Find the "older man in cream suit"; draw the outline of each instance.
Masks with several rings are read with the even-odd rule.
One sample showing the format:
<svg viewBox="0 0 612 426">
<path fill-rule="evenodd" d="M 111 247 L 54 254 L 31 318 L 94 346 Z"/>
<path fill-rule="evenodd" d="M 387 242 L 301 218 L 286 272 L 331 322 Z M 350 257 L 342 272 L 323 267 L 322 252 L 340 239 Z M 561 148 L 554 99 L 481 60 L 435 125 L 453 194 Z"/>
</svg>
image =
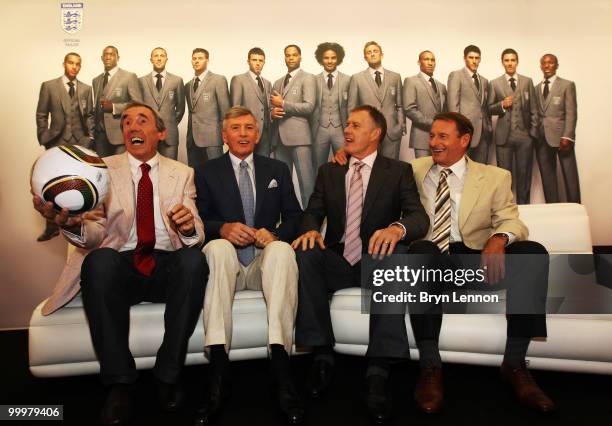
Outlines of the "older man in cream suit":
<svg viewBox="0 0 612 426">
<path fill-rule="evenodd" d="M 507 288 L 507 341 L 501 368 L 502 378 L 510 384 L 521 404 L 545 413 L 554 409 L 554 404 L 536 384 L 526 367 L 525 356 L 532 337 L 546 337 L 545 305 L 548 280 L 548 256 L 545 248 L 537 242 L 526 241 L 528 230 L 520 219 L 511 189 L 511 177 L 508 171 L 472 161 L 466 154 L 474 130 L 470 120 L 458 113 L 450 112 L 436 115 L 432 126 L 430 144 L 432 156 L 416 159 L 412 163 L 421 201 L 430 218 L 432 224 L 427 238 L 433 241 L 444 255 L 473 255 L 458 267 L 483 268 L 488 285 L 464 286 L 479 290 Z M 411 321 L 417 346 L 420 352 L 421 377 L 415 391 L 417 406 L 426 413 L 438 412 L 443 405 L 442 365 L 438 345 L 442 316 L 441 306 L 437 303 L 425 310 L 426 314 L 412 314 Z M 521 265 L 518 269 L 516 257 L 505 259 L 505 252 L 511 255 L 526 254 L 531 256 L 519 256 Z M 444 264 L 444 269 L 456 259 L 451 256 Z M 437 291 L 441 286 L 428 286 L 428 291 Z M 460 289 L 453 285 L 454 290 Z"/>
<path fill-rule="evenodd" d="M 194 202 L 195 192 L 192 168 L 157 154 L 157 144 L 167 136 L 163 122 L 148 105 L 132 104 L 124 110 L 121 121 L 127 152 L 107 158 L 97 166 L 107 165 L 110 178 L 110 190 L 102 206 L 83 216 L 69 216 L 66 209 L 56 215 L 52 203 L 43 203 L 40 198 L 34 196 L 34 206 L 44 217 L 58 224 L 67 240 L 78 247 L 69 258 L 52 294 L 43 307 L 42 315 L 49 315 L 66 304 L 81 290 L 94 348 L 99 361 L 102 382 L 111 388 L 102 412 L 102 424 L 107 425 L 125 425 L 133 415 L 134 384 L 137 378 L 136 367 L 128 345 L 130 306 L 142 301 L 165 302 L 164 337 L 158 352 L 154 369 L 160 401 L 165 411 L 177 410 L 184 396 L 178 379 L 186 356 L 188 339 L 192 334 L 200 314 L 208 270 L 205 259 L 198 247 L 204 239 L 204 230 Z"/>
</svg>

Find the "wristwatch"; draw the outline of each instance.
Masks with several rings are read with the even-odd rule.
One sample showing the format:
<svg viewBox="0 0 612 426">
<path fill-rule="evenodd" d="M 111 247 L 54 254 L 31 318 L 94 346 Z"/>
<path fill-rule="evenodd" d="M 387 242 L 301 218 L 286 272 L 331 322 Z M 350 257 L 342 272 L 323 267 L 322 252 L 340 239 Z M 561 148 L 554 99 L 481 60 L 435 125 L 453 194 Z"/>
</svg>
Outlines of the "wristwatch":
<svg viewBox="0 0 612 426">
<path fill-rule="evenodd" d="M 505 242 L 504 245 L 507 245 L 509 241 L 509 237 L 507 234 L 503 233 L 496 233 L 492 235 L 492 237 L 496 237 L 503 238 Z"/>
</svg>

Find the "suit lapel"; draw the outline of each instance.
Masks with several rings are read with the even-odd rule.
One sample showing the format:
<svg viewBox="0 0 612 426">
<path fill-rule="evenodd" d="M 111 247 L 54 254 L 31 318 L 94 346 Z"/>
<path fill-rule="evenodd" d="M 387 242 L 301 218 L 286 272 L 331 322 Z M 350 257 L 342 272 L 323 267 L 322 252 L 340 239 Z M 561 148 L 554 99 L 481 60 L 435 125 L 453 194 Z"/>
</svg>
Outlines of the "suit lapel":
<svg viewBox="0 0 612 426">
<path fill-rule="evenodd" d="M 112 77 L 110 77 L 106 87 L 104 91 L 104 96 L 108 99 L 110 99 L 117 83 L 119 78 L 120 73 L 121 69 L 117 69 L 117 70 Z"/>
<path fill-rule="evenodd" d="M 363 77 L 366 81 L 366 83 L 371 89 L 380 102 L 382 102 L 382 96 L 380 92 L 380 89 L 376 84 L 369 71 L 369 69 L 366 69 L 363 73 Z M 380 86 L 384 88 L 384 84 Z M 386 77 L 385 80 L 386 82 Z"/>
<path fill-rule="evenodd" d="M 57 88 L 59 91 L 58 93 L 60 94 L 61 104 L 65 114 L 67 115 L 69 114 L 71 109 L 70 106 L 70 99 L 68 94 L 64 87 L 64 85 L 61 76 L 57 81 Z M 76 91 L 76 87 L 75 85 L 75 89 Z"/>
<path fill-rule="evenodd" d="M 482 79 L 479 79 L 480 86 L 480 90 L 477 89 L 473 79 L 471 76 L 469 71 L 468 71 L 464 68 L 463 76 L 465 84 L 466 84 L 471 87 L 473 91 L 475 96 L 478 100 L 481 105 L 482 103 L 482 97 L 483 89 L 485 89 L 481 86 L 483 85 Z"/>
<path fill-rule="evenodd" d="M 418 76 L 421 83 L 425 88 L 436 110 L 440 110 L 440 104 L 439 100 L 436 100 L 436 96 L 433 91 L 431 84 L 427 81 L 425 79 L 420 73 Z"/>
<path fill-rule="evenodd" d="M 340 209 L 342 221 L 341 228 L 344 232 L 346 225 L 346 189 L 345 178 L 348 171 L 348 163 L 343 166 L 333 167 L 331 174 L 331 188 L 335 189 L 339 192 L 335 194 L 334 200 L 337 200 L 339 209 Z"/>
<path fill-rule="evenodd" d="M 390 76 L 388 70 L 384 69 L 383 70 L 384 74 L 383 75 L 383 79 L 381 87 L 379 90 L 380 96 L 379 98 L 381 103 L 383 102 L 388 92 L 388 88 L 390 84 L 389 82 Z"/>
<path fill-rule="evenodd" d="M 373 205 L 379 191 L 384 185 L 386 178 L 388 166 L 387 160 L 379 153 L 376 157 L 372 169 L 369 180 L 364 202 L 362 214 L 362 224 L 364 221 Z"/>
<path fill-rule="evenodd" d="M 459 229 L 462 229 L 477 201 L 484 184 L 483 174 L 482 173 L 480 164 L 473 162 L 468 156 L 467 165 L 467 175 L 465 179 L 459 212 Z"/>
<path fill-rule="evenodd" d="M 257 155 L 254 155 L 255 179 L 256 194 L 255 219 L 257 218 L 262 206 L 267 187 L 271 180 L 270 170 L 267 168 L 265 166 Z"/>
<path fill-rule="evenodd" d="M 178 203 L 183 203 L 183 199 L 177 199 L 176 194 L 179 194 L 176 190 L 177 180 L 175 164 L 169 161 L 164 157 L 160 155 L 159 158 L 159 178 L 158 182 L 159 200 L 160 208 L 162 209 L 161 214 L 167 230 L 171 228 L 167 212 Z"/>
<path fill-rule="evenodd" d="M 135 206 L 134 191 L 134 186 L 132 182 L 132 178 L 127 153 L 124 153 L 118 160 L 116 164 L 113 162 L 108 168 L 111 183 L 113 186 L 113 194 L 116 194 L 127 220 L 127 223 L 131 224 L 134 220 L 134 210 Z"/>
<path fill-rule="evenodd" d="M 211 75 L 211 71 L 207 71 L 205 78 L 201 80 L 196 92 L 193 95 L 193 106 L 195 106 L 199 100 L 204 90 L 205 86 L 209 83 Z M 193 85 L 193 81 L 192 79 L 192 83 Z"/>
<path fill-rule="evenodd" d="M 153 86 L 151 74 L 145 76 L 145 80 L 147 88 L 148 89 L 158 108 L 159 108 L 160 104 L 159 97 L 159 93 L 157 93 L 157 89 Z"/>
<path fill-rule="evenodd" d="M 290 88 L 294 85 L 295 81 L 299 79 L 301 77 L 302 71 L 303 70 L 299 69 L 295 76 L 290 79 L 289 84 L 285 87 L 283 89 L 283 97 L 286 97 L 287 93 L 288 93 Z"/>
<path fill-rule="evenodd" d="M 238 184 L 231 160 L 228 152 L 222 157 L 223 159 L 222 166 L 219 175 L 220 182 L 227 182 L 229 186 L 228 188 L 228 201 L 229 205 L 236 206 L 239 212 L 242 223 L 246 223 L 242 201 Z M 257 179 L 258 171 L 255 175 Z"/>
<path fill-rule="evenodd" d="M 262 104 L 265 104 L 265 84 L 263 79 L 259 76 L 262 81 L 262 84 L 264 88 L 264 93 L 262 93 L 258 85 L 255 81 L 251 76 L 249 72 L 245 73 L 245 77 L 250 83 L 250 85 L 254 91 L 254 92 Z"/>
<path fill-rule="evenodd" d="M 337 79 L 335 84 L 337 84 L 338 102 L 339 105 L 342 105 L 343 101 L 342 96 L 343 98 L 342 88 L 343 78 L 343 74 L 339 72 L 338 73 Z"/>
</svg>

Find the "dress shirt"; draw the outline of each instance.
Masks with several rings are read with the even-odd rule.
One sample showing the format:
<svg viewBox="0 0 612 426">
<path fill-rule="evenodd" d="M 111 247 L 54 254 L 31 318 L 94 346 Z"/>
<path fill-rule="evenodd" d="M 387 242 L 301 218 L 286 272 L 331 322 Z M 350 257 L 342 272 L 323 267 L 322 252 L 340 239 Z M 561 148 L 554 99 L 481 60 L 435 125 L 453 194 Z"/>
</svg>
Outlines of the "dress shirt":
<svg viewBox="0 0 612 426">
<path fill-rule="evenodd" d="M 335 71 L 331 72 L 332 76 L 332 85 L 335 85 L 338 77 L 338 70 L 336 69 Z M 323 77 L 325 85 L 327 86 L 328 75 L 330 74 L 330 73 L 324 70 L 323 73 Z"/>
<path fill-rule="evenodd" d="M 550 92 L 557 77 L 556 78 L 556 74 L 548 78 L 549 84 L 549 95 L 550 97 Z M 544 90 L 545 84 L 544 85 L 546 78 L 544 78 L 541 83 L 541 93 L 542 95 Z"/>
<path fill-rule="evenodd" d="M 258 85 L 257 78 L 258 76 L 261 80 L 262 84 L 264 84 L 264 81 L 262 76 L 260 74 L 259 76 L 250 70 L 249 69 L 249 74 L 251 78 L 252 78 L 256 85 Z"/>
<path fill-rule="evenodd" d="M 359 160 L 351 156 L 349 162 L 349 167 L 345 177 L 345 185 L 346 203 L 345 218 L 348 214 L 348 200 L 350 188 L 350 182 L 355 170 L 353 166 L 358 161 L 365 163 L 362 167 L 360 171 L 362 179 L 363 190 L 362 199 L 362 204 L 364 202 L 371 173 L 373 165 L 377 156 L 377 151 L 375 151 L 361 160 Z M 346 234 L 346 228 L 341 241 L 344 242 Z"/>
<path fill-rule="evenodd" d="M 70 88 L 68 85 L 68 83 L 72 81 L 74 83 L 74 87 L 75 93 L 76 95 L 78 83 L 76 77 L 74 80 L 70 80 L 66 75 L 62 75 L 62 81 L 65 89 L 68 94 L 70 89 Z"/>
<path fill-rule="evenodd" d="M 482 88 L 482 82 L 480 76 L 477 71 L 475 72 L 471 71 L 469 68 L 465 67 L 464 68 L 464 69 L 470 79 L 471 79 L 473 85 L 474 83 L 473 75 L 476 74 L 477 79 L 481 88 Z"/>
<path fill-rule="evenodd" d="M 381 66 L 375 69 L 371 67 L 368 67 L 368 70 L 373 80 L 375 80 L 376 76 L 376 71 L 380 72 L 381 83 L 382 82 L 384 82 L 384 68 Z"/>
<path fill-rule="evenodd" d="M 253 201 L 256 202 L 256 194 L 255 175 L 254 158 L 252 152 L 248 157 L 244 159 L 249 166 L 248 170 L 249 176 L 251 180 L 251 184 L 253 191 Z M 239 188 L 240 164 L 242 160 L 237 157 L 230 152 L 229 151 L 229 155 L 234 172 L 236 178 L 236 182 Z"/>
<path fill-rule="evenodd" d="M 167 73 L 165 69 L 163 71 L 159 72 L 159 73 L 154 70 L 152 71 L 151 76 L 152 77 L 153 87 L 155 87 L 157 82 L 157 78 L 156 75 L 159 74 L 161 75 L 162 89 L 164 85 L 166 80 L 166 75 Z"/>
<path fill-rule="evenodd" d="M 464 187 L 466 176 L 469 171 L 467 168 L 467 161 L 464 156 L 463 158 L 447 168 L 453 171 L 447 177 L 447 181 L 450 193 L 451 209 L 451 219 L 450 242 L 461 242 L 462 238 L 459 226 L 459 216 L 462 194 Z M 429 203 L 423 207 L 430 213 L 432 220 L 434 219 L 436 193 L 440 178 L 440 172 L 445 168 L 434 164 L 428 172 L 423 183 L 423 189 Z M 515 234 L 508 232 L 504 232 L 508 237 L 508 244 L 512 243 L 515 239 Z M 433 228 L 431 226 L 426 239 L 431 240 Z"/>
<path fill-rule="evenodd" d="M 199 79 L 200 83 L 199 82 L 200 86 L 204 80 L 206 75 L 207 75 L 208 71 L 209 70 L 206 70 L 199 75 L 195 75 L 192 81 L 195 81 L 196 78 Z M 199 87 L 198 88 L 199 90 Z"/>
<path fill-rule="evenodd" d="M 518 74 L 515 73 L 515 74 L 511 76 L 506 73 L 504 76 L 506 80 L 509 87 L 511 86 L 510 79 L 510 78 L 514 78 L 517 89 L 518 91 L 519 87 L 519 83 Z"/>
</svg>

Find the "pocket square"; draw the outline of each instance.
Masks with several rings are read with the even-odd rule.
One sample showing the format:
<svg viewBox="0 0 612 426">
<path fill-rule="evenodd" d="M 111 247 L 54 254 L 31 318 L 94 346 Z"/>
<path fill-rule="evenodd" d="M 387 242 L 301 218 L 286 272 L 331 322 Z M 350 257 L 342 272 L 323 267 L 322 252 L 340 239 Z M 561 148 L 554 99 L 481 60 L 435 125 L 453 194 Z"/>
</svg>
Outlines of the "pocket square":
<svg viewBox="0 0 612 426">
<path fill-rule="evenodd" d="M 276 179 L 272 179 L 269 184 L 267 188 L 269 189 L 276 188 L 278 187 L 278 183 L 277 183 Z"/>
</svg>

